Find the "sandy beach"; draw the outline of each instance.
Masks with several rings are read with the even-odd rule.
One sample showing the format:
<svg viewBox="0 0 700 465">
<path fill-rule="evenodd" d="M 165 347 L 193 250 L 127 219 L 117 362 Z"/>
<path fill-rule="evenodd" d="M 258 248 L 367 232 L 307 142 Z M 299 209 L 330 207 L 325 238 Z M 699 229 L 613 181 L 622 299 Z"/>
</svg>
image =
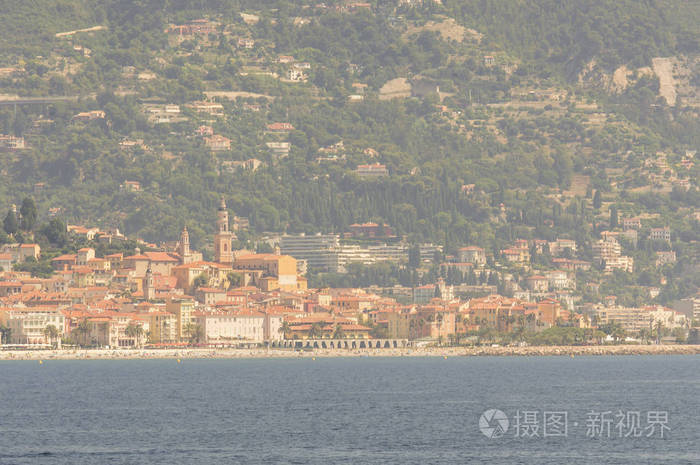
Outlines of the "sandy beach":
<svg viewBox="0 0 700 465">
<path fill-rule="evenodd" d="M 571 356 L 634 355 L 691 355 L 700 354 L 700 345 L 609 345 L 607 346 L 541 346 L 519 347 L 443 347 L 384 349 L 317 349 L 306 351 L 296 351 L 289 349 L 268 349 L 264 348 L 246 349 L 149 349 L 109 350 L 105 349 L 69 350 L 0 351 L 0 360 L 6 361 L 15 360 L 82 360 L 111 359 L 221 359 L 256 358 L 304 358 L 327 357 L 446 357 L 473 356 Z"/>
</svg>

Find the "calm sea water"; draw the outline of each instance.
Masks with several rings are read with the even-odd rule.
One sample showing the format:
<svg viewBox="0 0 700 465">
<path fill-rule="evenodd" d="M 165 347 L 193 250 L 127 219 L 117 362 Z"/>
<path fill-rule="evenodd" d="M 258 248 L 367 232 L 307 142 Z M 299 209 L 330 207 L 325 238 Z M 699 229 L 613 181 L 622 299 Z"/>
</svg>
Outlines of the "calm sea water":
<svg viewBox="0 0 700 465">
<path fill-rule="evenodd" d="M 0 362 L 0 464 L 220 464 L 224 463 L 361 464 L 448 464 L 461 463 L 578 464 L 700 464 L 700 356 L 565 357 L 401 358 L 215 360 L 74 361 Z M 614 424 L 609 439 L 604 433 L 588 438 L 587 420 L 604 411 L 640 412 L 643 428 L 649 412 L 668 412 L 664 437 L 619 437 Z M 501 438 L 487 438 L 479 429 L 479 417 L 489 408 L 503 410 L 510 426 Z M 566 412 L 567 436 L 542 435 L 544 411 Z M 530 426 L 539 423 L 539 437 L 524 438 L 525 412 L 530 412 Z M 517 427 L 514 419 L 519 410 L 523 421 Z"/>
</svg>

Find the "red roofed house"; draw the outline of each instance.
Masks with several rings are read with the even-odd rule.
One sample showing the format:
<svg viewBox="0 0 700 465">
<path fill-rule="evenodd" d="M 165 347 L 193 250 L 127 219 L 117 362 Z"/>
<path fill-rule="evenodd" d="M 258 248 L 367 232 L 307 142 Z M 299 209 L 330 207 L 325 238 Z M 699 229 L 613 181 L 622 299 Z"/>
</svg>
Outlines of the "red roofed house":
<svg viewBox="0 0 700 465">
<path fill-rule="evenodd" d="M 38 244 L 8 244 L 0 246 L 0 253 L 9 254 L 11 255 L 14 262 L 24 262 L 27 258 L 31 257 L 38 261 L 40 255 L 41 249 Z"/>
<path fill-rule="evenodd" d="M 148 258 L 153 272 L 166 276 L 170 276 L 174 267 L 180 264 L 181 260 L 180 256 L 174 253 L 160 252 L 144 252 L 143 255 Z"/>
<path fill-rule="evenodd" d="M 549 280 L 544 276 L 536 275 L 534 276 L 530 276 L 525 279 L 525 284 L 527 288 L 533 291 L 538 292 L 546 292 L 549 287 Z"/>
<path fill-rule="evenodd" d="M 391 228 L 383 224 L 382 225 L 372 222 L 369 222 L 361 224 L 353 224 L 349 226 L 350 231 L 353 236 L 364 236 L 368 237 L 389 236 L 393 234 L 393 232 Z"/>
<path fill-rule="evenodd" d="M 210 126 L 208 126 L 203 125 L 198 127 L 198 128 L 195 132 L 195 134 L 202 137 L 207 136 L 211 136 L 215 133 L 213 133 L 213 128 Z"/>
<path fill-rule="evenodd" d="M 22 292 L 22 283 L 17 281 L 4 281 L 0 283 L 0 297 L 6 297 L 10 295 L 18 294 Z"/>
<path fill-rule="evenodd" d="M 470 263 L 480 265 L 484 265 L 486 262 L 486 257 L 484 249 L 480 247 L 474 246 L 469 246 L 458 249 L 458 258 L 459 262 Z"/>
<path fill-rule="evenodd" d="M 212 136 L 204 138 L 205 146 L 209 148 L 213 151 L 225 151 L 230 150 L 231 146 L 231 140 L 223 136 L 219 135 L 212 135 Z"/>
<path fill-rule="evenodd" d="M 144 276 L 151 260 L 146 256 L 142 254 L 138 254 L 130 256 L 124 258 L 122 262 L 122 268 L 127 269 L 133 270 L 135 276 Z"/>
<path fill-rule="evenodd" d="M 223 285 L 227 282 L 227 275 L 232 269 L 228 266 L 211 262 L 200 261 L 192 263 L 180 265 L 173 267 L 172 273 L 177 279 L 177 287 L 187 291 L 191 289 L 197 276 L 203 275 L 208 279 L 207 287 L 215 287 Z"/>
<path fill-rule="evenodd" d="M 293 125 L 289 123 L 285 122 L 275 122 L 277 123 L 272 123 L 267 125 L 267 131 L 280 132 L 292 131 L 295 129 Z"/>
<path fill-rule="evenodd" d="M 199 287 L 195 292 L 195 298 L 201 303 L 207 305 L 213 305 L 219 302 L 227 301 L 227 292 L 223 289 L 217 288 Z"/>
<path fill-rule="evenodd" d="M 509 248 L 501 251 L 501 253 L 506 260 L 510 262 L 528 262 L 530 259 L 529 250 L 526 248 Z"/>
<path fill-rule="evenodd" d="M 65 254 L 67 255 L 62 255 L 55 258 L 51 260 L 52 265 L 55 270 L 63 270 L 70 269 L 77 264 L 77 254 Z"/>
</svg>

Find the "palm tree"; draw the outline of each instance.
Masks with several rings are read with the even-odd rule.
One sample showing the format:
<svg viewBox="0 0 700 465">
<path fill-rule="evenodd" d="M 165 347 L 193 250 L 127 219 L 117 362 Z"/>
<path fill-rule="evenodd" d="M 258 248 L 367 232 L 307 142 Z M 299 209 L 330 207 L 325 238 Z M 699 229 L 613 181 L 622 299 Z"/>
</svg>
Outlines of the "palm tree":
<svg viewBox="0 0 700 465">
<path fill-rule="evenodd" d="M 73 331 L 77 333 L 76 342 L 77 344 L 84 343 L 86 338 L 89 331 L 89 327 L 87 321 L 87 319 L 83 319 Z"/>
<path fill-rule="evenodd" d="M 322 332 L 321 324 L 317 322 L 312 324 L 309 330 L 308 337 L 309 339 L 313 339 L 321 336 Z"/>
<path fill-rule="evenodd" d="M 44 334 L 45 338 L 49 340 L 49 342 L 52 346 L 54 345 L 54 341 L 59 337 L 59 333 L 57 328 L 53 325 L 49 325 L 44 328 Z"/>
<path fill-rule="evenodd" d="M 453 342 L 455 346 L 459 346 L 461 342 L 462 333 L 460 332 L 458 328 L 455 328 L 455 332 L 453 336 Z"/>
<path fill-rule="evenodd" d="M 663 324 L 660 320 L 656 322 L 656 330 L 657 344 L 660 344 L 662 335 Z"/>
<path fill-rule="evenodd" d="M 126 336 L 135 340 L 136 336 L 135 331 L 136 325 L 132 322 L 130 322 L 125 329 L 124 332 Z M 136 345 L 136 343 L 133 344 Z"/>
<path fill-rule="evenodd" d="M 334 331 L 333 335 L 333 339 L 343 339 L 345 338 L 345 334 L 343 329 L 341 325 L 337 324 Z"/>
<path fill-rule="evenodd" d="M 144 333 L 143 328 L 139 325 L 132 322 L 125 328 L 125 335 L 130 338 L 134 339 L 134 345 L 140 348 L 141 344 L 141 339 Z"/>
<path fill-rule="evenodd" d="M 650 331 L 645 328 L 641 328 L 639 332 L 639 336 L 643 344 L 646 344 L 650 337 Z"/>
<path fill-rule="evenodd" d="M 9 343 L 11 339 L 11 333 L 12 331 L 10 327 L 2 325 L 0 325 L 0 346 L 3 342 L 5 343 Z"/>
<path fill-rule="evenodd" d="M 136 329 L 136 334 L 135 332 L 137 344 L 140 348 L 141 347 L 143 343 L 143 338 L 145 334 L 145 332 L 142 326 L 137 324 Z"/>
<path fill-rule="evenodd" d="M 195 326 L 191 323 L 186 323 L 183 329 L 185 336 L 187 339 L 191 339 L 191 335 L 193 331 L 193 326 Z"/>
<path fill-rule="evenodd" d="M 198 343 L 202 341 L 204 337 L 203 330 L 201 326 L 197 324 L 191 323 L 185 324 L 184 330 L 189 343 L 192 344 Z"/>
<path fill-rule="evenodd" d="M 278 332 L 282 334 L 284 339 L 289 339 L 289 336 L 291 332 L 291 328 L 288 322 L 289 321 L 284 320 L 278 330 Z"/>
<path fill-rule="evenodd" d="M 163 319 L 162 323 L 162 327 L 160 335 L 160 343 L 168 342 L 172 342 L 168 339 L 170 338 L 166 339 L 166 336 L 168 336 L 170 331 L 170 325 L 168 321 L 164 319 Z"/>
<path fill-rule="evenodd" d="M 195 344 L 201 343 L 205 338 L 204 330 L 201 325 L 197 324 L 191 324 L 190 331 L 189 330 L 190 343 Z"/>
</svg>

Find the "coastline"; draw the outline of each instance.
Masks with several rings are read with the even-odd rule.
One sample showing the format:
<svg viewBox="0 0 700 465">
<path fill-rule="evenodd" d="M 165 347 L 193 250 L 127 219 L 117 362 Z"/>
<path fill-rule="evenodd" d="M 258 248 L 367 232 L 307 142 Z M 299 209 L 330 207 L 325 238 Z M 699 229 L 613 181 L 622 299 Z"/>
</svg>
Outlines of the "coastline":
<svg viewBox="0 0 700 465">
<path fill-rule="evenodd" d="M 111 350 L 107 349 L 0 351 L 0 361 L 35 360 L 113 360 L 138 359 L 231 359 L 345 357 L 452 357 L 475 356 L 595 356 L 618 355 L 693 355 L 700 354 L 700 345 L 610 345 L 608 346 L 539 346 L 517 347 L 442 347 L 389 349 L 357 349 L 349 350 L 317 349 L 306 351 L 296 351 L 289 349 L 269 349 L 265 348 L 247 349 L 145 349 Z"/>
</svg>

